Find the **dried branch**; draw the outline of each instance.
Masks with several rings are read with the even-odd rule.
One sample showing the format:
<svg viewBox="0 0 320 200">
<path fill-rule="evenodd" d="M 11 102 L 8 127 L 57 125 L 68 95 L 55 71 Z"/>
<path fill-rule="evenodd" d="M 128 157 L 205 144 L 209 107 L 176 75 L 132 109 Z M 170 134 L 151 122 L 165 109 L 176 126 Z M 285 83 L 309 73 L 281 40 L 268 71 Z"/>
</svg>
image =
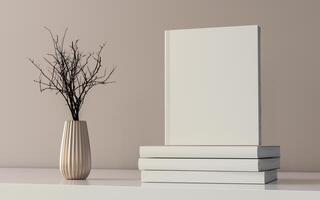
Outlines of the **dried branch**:
<svg viewBox="0 0 320 200">
<path fill-rule="evenodd" d="M 66 102 L 72 116 L 73 120 L 79 120 L 79 114 L 85 99 L 90 90 L 97 85 L 106 85 L 114 82 L 109 80 L 116 69 L 114 66 L 109 73 L 105 68 L 103 68 L 101 54 L 105 46 L 105 44 L 99 46 L 98 52 L 89 53 L 85 54 L 80 51 L 78 45 L 79 40 L 72 41 L 68 48 L 64 48 L 64 43 L 67 32 L 67 28 L 64 33 L 61 42 L 58 35 L 55 36 L 49 28 L 45 27 L 45 29 L 49 32 L 53 46 L 53 53 L 47 54 L 47 57 L 42 57 L 47 65 L 45 68 L 29 57 L 29 60 L 36 69 L 40 72 L 38 80 L 34 80 L 39 86 L 40 91 L 43 92 L 49 90 L 54 91 L 58 94 L 61 94 Z M 101 74 L 101 69 L 103 69 L 103 73 Z"/>
</svg>

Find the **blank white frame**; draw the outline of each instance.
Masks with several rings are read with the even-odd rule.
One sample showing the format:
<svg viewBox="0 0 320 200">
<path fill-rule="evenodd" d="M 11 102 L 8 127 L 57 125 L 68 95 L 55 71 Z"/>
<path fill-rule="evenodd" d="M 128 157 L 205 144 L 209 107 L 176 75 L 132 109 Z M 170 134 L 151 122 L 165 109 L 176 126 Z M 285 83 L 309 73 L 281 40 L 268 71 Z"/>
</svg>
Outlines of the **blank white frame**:
<svg viewBox="0 0 320 200">
<path fill-rule="evenodd" d="M 171 30 L 165 32 L 165 145 L 261 145 L 260 106 L 260 28 L 256 25 L 245 26 L 225 27 L 193 29 Z"/>
</svg>

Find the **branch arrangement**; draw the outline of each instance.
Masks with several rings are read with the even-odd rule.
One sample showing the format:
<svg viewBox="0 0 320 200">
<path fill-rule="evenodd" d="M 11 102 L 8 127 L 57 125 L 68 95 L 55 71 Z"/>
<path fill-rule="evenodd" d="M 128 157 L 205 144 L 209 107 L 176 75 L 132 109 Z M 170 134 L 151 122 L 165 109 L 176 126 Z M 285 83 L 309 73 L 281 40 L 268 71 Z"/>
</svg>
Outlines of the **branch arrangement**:
<svg viewBox="0 0 320 200">
<path fill-rule="evenodd" d="M 94 86 L 109 84 L 115 82 L 109 80 L 115 70 L 114 66 L 109 73 L 102 65 L 102 60 L 101 53 L 106 44 L 100 45 L 97 52 L 89 53 L 82 53 L 79 49 L 78 44 L 79 40 L 72 41 L 68 48 L 64 48 L 64 42 L 67 31 L 66 29 L 61 40 L 60 40 L 58 35 L 54 36 L 52 32 L 49 28 L 45 27 L 50 34 L 54 49 L 52 53 L 47 54 L 47 57 L 43 57 L 43 58 L 47 65 L 44 69 L 40 64 L 36 63 L 33 59 L 29 58 L 29 61 L 39 70 L 40 74 L 38 80 L 34 80 L 39 86 L 41 92 L 48 90 L 55 91 L 56 94 L 61 94 L 66 102 L 69 109 L 72 115 L 73 120 L 79 120 L 79 113 L 86 97 L 88 93 Z"/>
</svg>

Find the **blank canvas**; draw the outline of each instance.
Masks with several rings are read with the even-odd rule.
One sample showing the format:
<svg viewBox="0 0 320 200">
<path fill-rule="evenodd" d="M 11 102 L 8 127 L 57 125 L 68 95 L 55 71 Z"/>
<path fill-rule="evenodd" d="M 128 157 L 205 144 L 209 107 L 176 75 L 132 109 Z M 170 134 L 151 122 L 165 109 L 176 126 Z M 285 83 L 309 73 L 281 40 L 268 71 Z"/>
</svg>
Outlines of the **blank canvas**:
<svg viewBox="0 0 320 200">
<path fill-rule="evenodd" d="M 193 29 L 177 30 L 170 30 L 165 32 L 165 145 L 260 145 L 260 109 L 259 50 L 259 26 L 248 26 L 226 27 Z"/>
</svg>

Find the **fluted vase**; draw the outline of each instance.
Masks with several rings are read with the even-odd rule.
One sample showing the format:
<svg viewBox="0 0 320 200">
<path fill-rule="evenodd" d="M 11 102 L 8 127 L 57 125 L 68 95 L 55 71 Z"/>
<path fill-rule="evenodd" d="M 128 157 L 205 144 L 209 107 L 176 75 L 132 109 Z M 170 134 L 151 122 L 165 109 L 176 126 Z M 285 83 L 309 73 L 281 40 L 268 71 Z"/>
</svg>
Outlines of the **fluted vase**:
<svg viewBox="0 0 320 200">
<path fill-rule="evenodd" d="M 60 171 L 64 178 L 68 180 L 82 180 L 87 178 L 90 172 L 91 168 L 91 155 L 90 144 L 87 125 L 86 121 L 75 121 L 71 120 L 69 121 L 65 121 L 61 145 L 60 158 Z"/>
</svg>

